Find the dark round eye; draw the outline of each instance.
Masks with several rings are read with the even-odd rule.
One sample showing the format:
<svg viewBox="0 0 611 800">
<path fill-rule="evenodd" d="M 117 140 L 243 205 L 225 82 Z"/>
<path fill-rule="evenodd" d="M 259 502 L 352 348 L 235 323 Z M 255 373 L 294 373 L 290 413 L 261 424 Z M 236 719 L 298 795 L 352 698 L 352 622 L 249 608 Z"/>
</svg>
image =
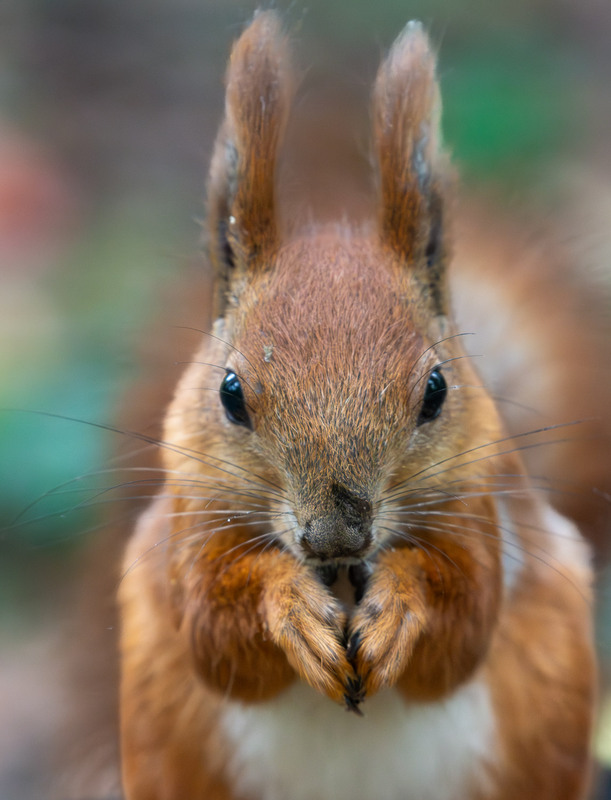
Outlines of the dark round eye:
<svg viewBox="0 0 611 800">
<path fill-rule="evenodd" d="M 447 394 L 447 384 L 440 370 L 435 368 L 429 375 L 421 408 L 417 423 L 419 425 L 432 420 L 436 418 L 439 414 Z"/>
<path fill-rule="evenodd" d="M 251 422 L 247 410 L 244 396 L 241 384 L 236 374 L 232 371 L 228 371 L 223 379 L 220 388 L 220 398 L 227 417 L 232 423 L 250 428 Z"/>
</svg>

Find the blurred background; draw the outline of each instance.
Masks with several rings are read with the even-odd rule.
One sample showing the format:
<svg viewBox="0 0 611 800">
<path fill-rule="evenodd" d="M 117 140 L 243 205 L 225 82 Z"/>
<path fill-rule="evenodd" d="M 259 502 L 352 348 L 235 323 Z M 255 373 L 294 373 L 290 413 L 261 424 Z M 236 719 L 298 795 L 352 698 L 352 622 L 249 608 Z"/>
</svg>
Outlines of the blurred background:
<svg viewBox="0 0 611 800">
<path fill-rule="evenodd" d="M 73 595 L 69 591 L 80 553 L 94 535 L 109 478 L 100 473 L 116 451 L 119 437 L 103 427 L 116 425 L 122 400 L 146 367 L 146 332 L 158 317 L 164 325 L 184 325 L 179 302 L 167 311 L 174 287 L 203 270 L 199 245 L 205 178 L 211 147 L 222 112 L 222 80 L 229 47 L 258 4 L 222 0 L 2 0 L 0 16 L 0 514 L 7 529 L 0 539 L 0 704 L 1 800 L 37 797 L 31 766 L 19 755 L 59 712 L 37 675 Z M 306 68 L 340 72 L 343 83 L 366 101 L 379 58 L 409 18 L 422 19 L 439 49 L 445 138 L 467 186 L 485 187 L 511 209 L 535 203 L 551 217 L 572 218 L 571 232 L 589 261 L 609 270 L 611 201 L 611 4 L 604 0 L 314 0 L 274 4 L 284 10 Z M 47 664 L 47 683 L 55 681 L 55 665 Z M 603 735 L 598 749 L 611 758 Z M 185 331 L 185 350 L 195 343 Z"/>
</svg>

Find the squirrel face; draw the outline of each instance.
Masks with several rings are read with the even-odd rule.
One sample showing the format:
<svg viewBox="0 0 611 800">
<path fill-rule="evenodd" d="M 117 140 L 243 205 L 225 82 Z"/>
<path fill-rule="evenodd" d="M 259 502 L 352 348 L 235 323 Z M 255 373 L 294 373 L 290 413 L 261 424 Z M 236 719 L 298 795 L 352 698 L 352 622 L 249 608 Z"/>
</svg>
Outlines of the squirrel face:
<svg viewBox="0 0 611 800">
<path fill-rule="evenodd" d="M 377 520 L 383 493 L 407 471 L 416 471 L 426 456 L 432 463 L 440 459 L 447 415 L 452 416 L 451 401 L 444 410 L 445 388 L 429 389 L 430 375 L 444 375 L 439 363 L 449 357 L 450 349 L 445 343 L 434 346 L 443 336 L 443 325 L 423 319 L 414 295 L 419 289 L 385 253 L 368 240 L 332 231 L 315 232 L 280 249 L 273 269 L 245 289 L 239 308 L 231 315 L 233 347 L 227 368 L 238 376 L 249 421 L 234 431 L 230 421 L 226 435 L 235 438 L 235 446 L 248 449 L 263 463 L 274 465 L 274 480 L 280 482 L 290 499 L 288 511 L 295 523 L 282 541 L 309 560 L 366 558 L 386 538 Z"/>
</svg>

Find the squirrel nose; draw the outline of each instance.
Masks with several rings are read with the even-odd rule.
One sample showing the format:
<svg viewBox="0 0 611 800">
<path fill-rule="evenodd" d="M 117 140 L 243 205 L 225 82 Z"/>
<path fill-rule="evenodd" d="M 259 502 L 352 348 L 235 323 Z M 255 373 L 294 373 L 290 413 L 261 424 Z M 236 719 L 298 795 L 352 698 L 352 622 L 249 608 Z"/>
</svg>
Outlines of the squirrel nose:
<svg viewBox="0 0 611 800">
<path fill-rule="evenodd" d="M 341 486 L 334 483 L 331 487 L 331 496 L 334 506 L 331 511 L 306 521 L 300 543 L 307 556 L 325 560 L 351 557 L 360 558 L 365 555 L 372 542 L 372 522 L 371 505 L 368 501 L 357 496 Z"/>
<path fill-rule="evenodd" d="M 358 525 L 350 524 L 334 515 L 327 515 L 307 522 L 303 528 L 303 534 L 300 541 L 302 547 L 307 556 L 325 560 L 350 557 L 363 558 L 372 541 L 371 522 L 362 523 Z"/>
</svg>

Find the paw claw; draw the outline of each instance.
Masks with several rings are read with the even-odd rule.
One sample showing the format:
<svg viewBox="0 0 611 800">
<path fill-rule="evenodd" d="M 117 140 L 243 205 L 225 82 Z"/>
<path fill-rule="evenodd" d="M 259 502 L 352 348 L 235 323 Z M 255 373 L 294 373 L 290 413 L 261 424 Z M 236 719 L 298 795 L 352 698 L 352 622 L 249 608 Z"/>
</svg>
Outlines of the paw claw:
<svg viewBox="0 0 611 800">
<path fill-rule="evenodd" d="M 338 566 L 331 564 L 326 564 L 314 569 L 323 584 L 328 587 L 332 586 L 336 581 L 338 574 Z"/>
<path fill-rule="evenodd" d="M 365 716 L 359 706 L 360 700 L 353 698 L 349 693 L 344 694 L 345 707 L 347 711 L 355 713 L 358 716 Z"/>
<path fill-rule="evenodd" d="M 365 593 L 369 579 L 372 575 L 373 567 L 367 562 L 363 561 L 359 563 L 350 566 L 348 570 L 348 575 L 350 582 L 354 588 L 355 592 L 355 603 L 358 604 L 362 599 Z"/>
<path fill-rule="evenodd" d="M 354 678 L 349 678 L 347 681 L 347 687 L 349 696 L 356 704 L 360 704 L 365 698 L 365 689 L 363 681 L 360 675 L 358 675 Z"/>
<path fill-rule="evenodd" d="M 358 653 L 362 640 L 362 635 L 360 631 L 355 631 L 349 638 L 348 643 L 346 649 L 346 656 L 348 661 L 353 665 Z"/>
</svg>

